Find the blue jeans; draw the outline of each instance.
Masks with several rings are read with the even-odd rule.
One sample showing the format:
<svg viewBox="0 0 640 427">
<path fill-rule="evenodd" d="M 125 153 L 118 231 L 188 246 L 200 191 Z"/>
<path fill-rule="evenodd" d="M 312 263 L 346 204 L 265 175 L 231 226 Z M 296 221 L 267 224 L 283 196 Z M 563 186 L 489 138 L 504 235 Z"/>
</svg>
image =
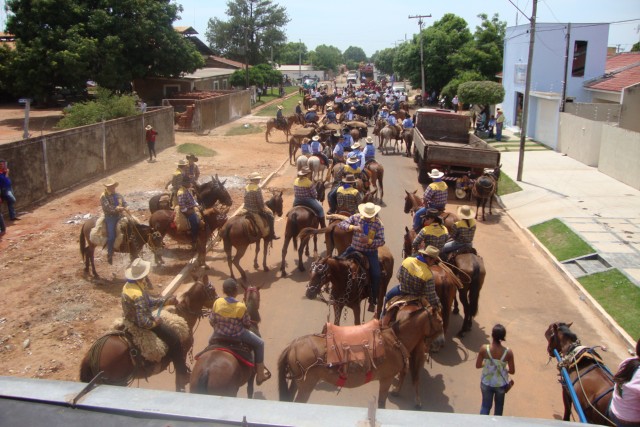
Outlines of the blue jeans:
<svg viewBox="0 0 640 427">
<path fill-rule="evenodd" d="M 197 241 L 199 230 L 199 218 L 196 212 L 194 210 L 194 212 L 187 216 L 190 226 L 192 241 L 193 244 L 195 245 Z"/>
<path fill-rule="evenodd" d="M 455 241 L 450 241 L 446 243 L 440 251 L 440 255 L 446 254 L 461 249 L 465 247 L 471 247 L 472 245 L 468 243 L 464 243 Z"/>
<path fill-rule="evenodd" d="M 378 257 L 378 251 L 377 249 L 365 252 L 360 252 L 366 256 L 369 262 L 369 272 L 371 283 L 371 297 L 375 301 L 377 298 L 379 288 L 379 284 L 381 280 L 381 269 Z M 349 246 L 339 257 L 343 258 L 356 251 L 356 250 L 353 246 Z"/>
<path fill-rule="evenodd" d="M 337 207 L 337 192 L 338 186 L 336 186 L 328 193 L 327 198 L 330 210 L 330 211 L 335 212 L 335 211 Z"/>
<path fill-rule="evenodd" d="M 253 348 L 254 353 L 255 357 L 255 363 L 264 363 L 264 341 L 260 337 L 249 330 L 245 328 L 242 333 L 238 336 L 232 338 L 236 338 Z M 210 340 L 217 338 L 230 338 L 218 333 L 214 333 Z"/>
<path fill-rule="evenodd" d="M 3 190 L 2 193 L 2 200 L 7 204 L 9 215 L 10 220 L 14 220 L 16 217 L 15 207 L 14 206 L 16 202 L 16 199 L 11 188 L 7 190 Z"/>
<path fill-rule="evenodd" d="M 495 397 L 495 403 L 494 416 L 502 416 L 505 397 L 505 387 L 491 387 L 481 383 L 482 401 L 480 413 L 482 415 L 489 415 L 491 410 L 494 399 Z"/>
<path fill-rule="evenodd" d="M 321 203 L 317 200 L 312 198 L 307 198 L 301 199 L 295 198 L 294 201 L 293 206 L 304 206 L 308 207 L 314 211 L 316 215 L 319 219 L 324 218 L 324 210 Z"/>
<path fill-rule="evenodd" d="M 496 123 L 496 141 L 501 141 L 502 135 L 503 123 Z"/>
<path fill-rule="evenodd" d="M 114 244 L 116 237 L 116 230 L 117 224 L 120 218 L 119 216 L 105 216 L 105 221 L 107 232 L 107 245 L 108 255 L 112 257 L 114 250 Z"/>
<path fill-rule="evenodd" d="M 386 306 L 387 302 L 391 300 L 393 298 L 399 296 L 404 294 L 402 293 L 400 289 L 400 285 L 397 285 L 391 289 L 386 293 L 383 305 L 381 316 L 384 316 L 386 312 Z"/>
</svg>

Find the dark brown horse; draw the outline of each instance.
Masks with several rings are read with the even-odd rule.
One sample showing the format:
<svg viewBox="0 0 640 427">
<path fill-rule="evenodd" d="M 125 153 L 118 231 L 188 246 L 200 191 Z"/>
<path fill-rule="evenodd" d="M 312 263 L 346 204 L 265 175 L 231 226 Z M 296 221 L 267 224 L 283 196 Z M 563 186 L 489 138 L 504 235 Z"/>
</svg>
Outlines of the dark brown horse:
<svg viewBox="0 0 640 427">
<path fill-rule="evenodd" d="M 423 207 L 423 202 L 421 197 L 417 195 L 417 190 L 411 192 L 405 191 L 406 195 L 405 196 L 404 213 L 408 213 L 412 215 L 418 210 Z M 445 211 L 440 213 L 440 217 L 443 221 L 448 230 L 451 230 L 452 226 L 459 220 L 458 216 L 454 213 Z"/>
<path fill-rule="evenodd" d="M 563 387 L 564 421 L 570 421 L 572 401 L 567 387 L 573 387 L 588 423 L 602 425 L 616 425 L 606 417 L 614 388 L 613 376 L 600 357 L 592 348 L 580 346 L 580 342 L 576 334 L 570 330 L 572 323 L 555 322 L 550 325 L 544 333 L 548 343 L 547 350 L 550 358 L 555 358 L 554 349 L 558 352 L 562 359 L 558 366 L 559 371 L 564 366 L 567 370 L 572 384 L 568 385 L 562 378 L 560 381 Z"/>
<path fill-rule="evenodd" d="M 232 354 L 219 348 L 213 347 L 198 356 L 191 375 L 190 393 L 206 394 L 219 396 L 236 397 L 240 387 L 247 383 L 247 394 L 249 399 L 253 397 L 255 373 L 255 369 L 241 362 Z M 251 331 L 260 336 L 259 329 L 260 317 L 259 313 L 260 299 L 259 288 L 251 286 L 245 289 L 244 296 L 244 302 L 252 322 Z"/>
<path fill-rule="evenodd" d="M 198 263 L 203 266 L 206 266 L 205 261 L 207 244 L 214 231 L 218 229 L 224 225 L 227 219 L 226 213 L 228 209 L 226 206 L 220 209 L 213 207 L 202 210 L 202 217 L 206 226 L 200 226 L 196 247 L 196 252 L 198 256 Z M 191 231 L 177 231 L 174 225 L 175 213 L 173 210 L 160 210 L 153 213 L 149 220 L 150 225 L 153 230 L 159 232 L 162 238 L 167 234 L 175 241 L 181 244 L 191 245 Z M 156 263 L 161 264 L 164 262 L 159 253 L 156 253 Z"/>
<path fill-rule="evenodd" d="M 406 156 L 408 157 L 412 157 L 412 153 L 411 153 L 413 141 L 413 128 L 409 128 L 407 129 L 403 129 L 402 135 L 401 136 L 404 142 L 405 142 L 406 152 Z"/>
<path fill-rule="evenodd" d="M 315 299 L 324 285 L 328 287 L 334 312 L 334 324 L 339 325 L 342 311 L 345 306 L 353 309 L 355 325 L 360 325 L 360 302 L 370 296 L 370 280 L 368 271 L 363 274 L 358 263 L 352 258 L 344 259 L 325 257 L 313 263 L 310 280 L 307 287 L 306 296 L 310 299 Z M 377 297 L 375 317 L 379 319 L 388 284 L 394 273 L 393 267 L 394 259 L 386 245 L 378 248 L 378 256 L 382 272 L 379 289 Z"/>
<path fill-rule="evenodd" d="M 382 329 L 385 357 L 377 363 L 370 373 L 362 371 L 350 373 L 343 386 L 347 388 L 356 388 L 372 380 L 379 380 L 378 407 L 384 409 L 390 388 L 395 377 L 399 374 L 403 380 L 406 369 L 410 368 L 415 388 L 415 406 L 421 407 L 421 399 L 419 393 L 419 377 L 424 365 L 424 353 L 433 340 L 442 334 L 442 322 L 438 314 L 432 309 L 421 308 L 409 313 L 402 313 L 399 320 L 392 327 Z M 281 401 L 307 402 L 314 388 L 320 380 L 335 385 L 341 377 L 337 367 L 327 367 L 326 362 L 326 338 L 321 335 L 308 335 L 294 339 L 284 350 L 278 359 L 278 381 L 279 397 Z M 411 364 L 407 365 L 411 356 Z"/>
<path fill-rule="evenodd" d="M 354 232 L 341 229 L 338 226 L 341 220 L 334 220 L 325 228 L 315 229 L 317 228 L 305 228 L 301 230 L 298 236 L 302 242 L 308 241 L 312 235 L 314 238 L 319 234 L 325 234 L 326 254 L 328 256 L 332 256 L 335 249 L 338 255 L 345 251 L 352 241 L 353 233 Z M 333 215 L 329 215 L 328 218 L 330 220 Z M 348 217 L 341 217 L 345 219 Z"/>
<path fill-rule="evenodd" d="M 308 258 L 309 256 L 309 239 L 302 240 L 298 246 L 298 236 L 301 230 L 309 227 L 315 229 L 319 227 L 319 221 L 315 213 L 310 209 L 303 206 L 295 206 L 286 214 L 287 220 L 285 231 L 285 238 L 282 251 L 281 272 L 283 277 L 287 276 L 285 259 L 287 254 L 290 241 L 293 240 L 293 247 L 298 251 L 298 271 L 305 271 L 302 259 L 302 255 L 305 250 Z M 325 189 L 324 182 L 320 181 L 314 181 L 314 186 L 318 195 L 318 200 L 322 203 L 325 197 Z M 313 235 L 314 245 L 314 251 L 313 256 L 317 258 L 317 236 Z"/>
<path fill-rule="evenodd" d="M 378 162 L 374 160 L 367 163 L 364 170 L 366 171 L 369 177 L 369 181 L 372 186 L 377 190 L 379 187 L 380 193 L 379 200 L 382 201 L 384 194 L 383 180 L 384 174 L 384 169 L 383 165 Z"/>
<path fill-rule="evenodd" d="M 211 176 L 211 180 L 202 184 L 195 184 L 194 189 L 196 197 L 200 204 L 206 208 L 213 207 L 218 202 L 228 206 L 232 206 L 232 200 L 230 195 L 224 186 L 226 179 L 223 181 L 220 180 L 217 174 L 215 176 Z M 149 201 L 149 209 L 151 213 L 161 209 L 170 210 L 171 208 L 170 202 L 162 199 L 163 196 L 169 196 L 168 192 L 153 195 Z"/>
<path fill-rule="evenodd" d="M 269 142 L 269 137 L 273 128 L 284 132 L 287 141 L 288 141 L 290 132 L 293 125 L 298 119 L 295 114 L 290 116 L 286 117 L 285 124 L 280 123 L 274 118 L 269 119 L 266 124 L 266 128 L 265 137 L 266 142 Z"/>
<path fill-rule="evenodd" d="M 130 220 L 124 233 L 121 245 L 117 248 L 114 247 L 114 252 L 129 253 L 131 262 L 138 257 L 144 245 L 148 245 L 157 257 L 162 247 L 162 238 L 161 234 L 156 232 L 150 227 L 144 224 L 135 223 Z M 90 264 L 94 277 L 99 277 L 95 267 L 94 255 L 96 246 L 90 240 L 90 233 L 96 224 L 97 218 L 91 218 L 82 225 L 80 232 L 79 240 L 80 252 L 85 265 L 84 271 L 88 273 Z"/>
<path fill-rule="evenodd" d="M 460 253 L 456 255 L 452 262 L 453 266 L 453 270 L 460 281 L 463 287 L 459 289 L 459 297 L 464 310 L 463 324 L 458 334 L 459 338 L 471 330 L 473 317 L 478 313 L 480 291 L 483 285 L 486 274 L 484 263 L 482 257 L 472 252 L 468 253 Z M 454 305 L 453 314 L 459 314 L 458 301 L 454 300 Z"/>
<path fill-rule="evenodd" d="M 489 202 L 489 214 L 492 215 L 492 200 L 497 191 L 501 165 L 492 170 L 486 170 L 484 174 L 476 180 L 472 188 L 472 194 L 477 198 L 477 206 L 475 218 L 477 219 L 479 214 L 480 206 L 482 206 L 482 220 L 485 221 L 485 207 L 488 200 Z"/>
<path fill-rule="evenodd" d="M 272 241 L 267 238 L 261 236 L 259 229 L 257 237 L 249 234 L 250 220 L 243 216 L 237 216 L 228 220 L 220 232 L 223 242 L 231 277 L 235 277 L 233 267 L 234 265 L 240 273 L 242 278 L 246 282 L 246 273 L 240 265 L 240 261 L 244 255 L 249 245 L 255 243 L 256 249 L 254 260 L 254 268 L 259 270 L 258 255 L 260 251 L 260 241 L 264 241 L 263 267 L 265 271 L 270 271 L 266 263 L 267 250 L 268 244 Z M 283 212 L 283 207 L 282 192 L 277 192 L 265 203 L 275 215 L 282 216 Z M 232 248 L 236 247 L 236 254 L 232 259 Z"/>
<path fill-rule="evenodd" d="M 111 385 L 127 386 L 135 379 L 143 379 L 147 377 L 164 371 L 171 361 L 167 355 L 159 362 L 155 363 L 144 360 L 140 357 L 133 357 L 133 355 L 139 353 L 124 333 L 118 331 L 103 336 L 95 341 L 82 360 L 80 368 L 80 381 L 89 382 L 102 371 L 100 383 Z M 201 279 L 193 278 L 196 280 L 192 285 L 182 296 L 176 307 L 176 313 L 186 320 L 190 333 L 188 339 L 182 343 L 182 349 L 185 355 L 189 352 L 193 344 L 193 328 L 200 317 L 204 307 L 211 308 L 217 296 L 214 288 L 209 282 L 208 278 L 205 274 Z"/>
</svg>

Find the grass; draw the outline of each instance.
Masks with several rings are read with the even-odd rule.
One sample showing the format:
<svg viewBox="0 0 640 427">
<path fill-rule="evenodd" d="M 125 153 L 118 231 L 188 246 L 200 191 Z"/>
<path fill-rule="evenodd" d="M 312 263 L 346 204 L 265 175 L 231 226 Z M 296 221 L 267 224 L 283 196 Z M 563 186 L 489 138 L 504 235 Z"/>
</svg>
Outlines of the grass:
<svg viewBox="0 0 640 427">
<path fill-rule="evenodd" d="M 501 196 L 517 192 L 522 190 L 522 188 L 506 174 L 503 172 L 501 172 L 499 181 L 498 182 L 498 193 L 497 191 L 498 196 Z"/>
<path fill-rule="evenodd" d="M 584 287 L 615 320 L 632 337 L 636 337 L 640 336 L 640 304 L 640 289 L 631 282 L 626 276 L 616 269 L 612 269 L 604 272 L 597 273 L 582 277 L 578 280 Z"/>
<path fill-rule="evenodd" d="M 261 126 L 257 125 L 247 124 L 242 124 L 244 125 L 234 127 L 227 131 L 225 135 L 228 136 L 238 136 L 259 133 L 265 130 Z"/>
<path fill-rule="evenodd" d="M 561 221 L 557 219 L 553 219 L 543 223 L 532 226 L 529 229 L 546 248 L 555 256 L 558 261 L 563 261 L 574 258 L 594 253 L 594 249 L 583 240 Z"/>
<path fill-rule="evenodd" d="M 260 111 L 254 114 L 260 116 L 264 116 L 275 117 L 277 108 L 279 104 L 283 105 L 283 111 L 285 116 L 287 116 L 294 113 L 295 107 L 302 98 L 298 96 L 293 96 L 286 99 L 280 98 L 276 95 L 277 96 L 272 96 L 262 97 L 260 102 L 257 102 L 254 106 L 254 108 L 264 104 L 274 99 L 279 99 L 282 101 L 279 103 L 274 103 L 271 105 L 264 108 Z M 298 86 L 292 86 L 290 87 L 285 87 L 285 91 L 287 95 L 293 93 L 298 93 Z"/>
<path fill-rule="evenodd" d="M 213 150 L 198 144 L 190 143 L 186 143 L 178 146 L 177 151 L 184 154 L 193 154 L 199 157 L 212 157 L 218 154 Z"/>
</svg>

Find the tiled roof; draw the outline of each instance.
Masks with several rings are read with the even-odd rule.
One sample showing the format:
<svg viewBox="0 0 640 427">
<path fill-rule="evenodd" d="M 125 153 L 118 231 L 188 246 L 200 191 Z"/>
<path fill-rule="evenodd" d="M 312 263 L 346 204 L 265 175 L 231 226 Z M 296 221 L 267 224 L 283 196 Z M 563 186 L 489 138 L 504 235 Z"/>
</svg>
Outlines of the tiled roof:
<svg viewBox="0 0 640 427">
<path fill-rule="evenodd" d="M 626 53 L 621 53 L 607 58 L 605 68 L 605 73 L 610 73 L 625 67 L 633 64 L 640 63 L 640 52 L 630 52 Z"/>
<path fill-rule="evenodd" d="M 240 62 L 232 60 L 217 56 L 212 55 L 211 58 L 222 63 L 223 63 L 239 68 L 243 68 L 244 64 Z"/>
<path fill-rule="evenodd" d="M 606 66 L 606 74 L 601 77 L 585 83 L 585 88 L 594 90 L 598 90 L 614 92 L 620 92 L 626 87 L 640 83 L 640 52 L 635 52 L 631 53 L 624 53 L 613 56 L 607 59 Z"/>
</svg>

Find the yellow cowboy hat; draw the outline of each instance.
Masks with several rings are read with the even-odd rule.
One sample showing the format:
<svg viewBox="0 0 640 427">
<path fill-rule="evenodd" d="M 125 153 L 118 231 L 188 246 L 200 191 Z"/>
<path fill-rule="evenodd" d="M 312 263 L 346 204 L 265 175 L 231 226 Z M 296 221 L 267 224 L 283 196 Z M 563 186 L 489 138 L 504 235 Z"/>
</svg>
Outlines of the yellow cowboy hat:
<svg viewBox="0 0 640 427">
<path fill-rule="evenodd" d="M 116 187 L 120 184 L 119 183 L 111 178 L 108 178 L 102 183 L 104 187 Z"/>
<path fill-rule="evenodd" d="M 262 179 L 262 176 L 257 172 L 252 172 L 248 177 L 247 179 L 251 181 L 253 181 L 258 180 L 258 181 Z"/>
</svg>

